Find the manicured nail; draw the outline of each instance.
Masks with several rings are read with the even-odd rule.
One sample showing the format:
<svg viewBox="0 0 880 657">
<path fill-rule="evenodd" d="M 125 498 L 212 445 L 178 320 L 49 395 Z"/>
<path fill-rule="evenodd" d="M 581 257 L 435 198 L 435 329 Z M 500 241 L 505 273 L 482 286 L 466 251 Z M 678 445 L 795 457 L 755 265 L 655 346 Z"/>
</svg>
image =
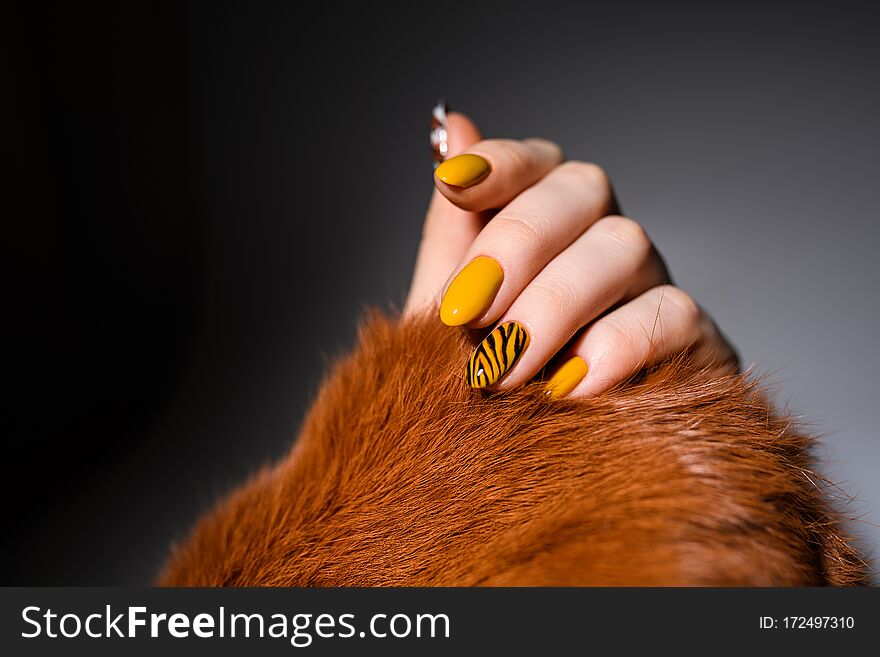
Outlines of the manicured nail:
<svg viewBox="0 0 880 657">
<path fill-rule="evenodd" d="M 570 359 L 560 367 L 548 382 L 545 389 L 548 396 L 555 399 L 563 397 L 570 393 L 583 379 L 586 375 L 588 371 L 588 366 L 585 360 L 581 357 L 575 356 Z"/>
<path fill-rule="evenodd" d="M 435 170 L 442 163 L 446 156 L 448 151 L 447 106 L 444 99 L 439 99 L 433 109 L 432 114 L 430 139 L 433 155 L 433 166 Z"/>
<path fill-rule="evenodd" d="M 482 314 L 490 305 L 502 283 L 504 276 L 503 270 L 495 259 L 485 256 L 479 256 L 473 260 L 459 272 L 450 284 L 442 300 L 440 308 L 440 318 L 447 326 L 460 326 L 468 323 Z"/>
<path fill-rule="evenodd" d="M 435 174 L 439 179 L 449 185 L 462 188 L 468 188 L 482 181 L 491 172 L 491 167 L 488 161 L 478 155 L 470 154 L 462 154 L 451 158 L 445 161 L 437 167 Z"/>
<path fill-rule="evenodd" d="M 517 322 L 511 321 L 497 327 L 483 340 L 470 357 L 467 368 L 466 377 L 467 382 L 470 387 L 479 389 L 488 387 L 503 377 L 516 363 L 529 344 L 529 336 L 526 330 Z"/>
</svg>

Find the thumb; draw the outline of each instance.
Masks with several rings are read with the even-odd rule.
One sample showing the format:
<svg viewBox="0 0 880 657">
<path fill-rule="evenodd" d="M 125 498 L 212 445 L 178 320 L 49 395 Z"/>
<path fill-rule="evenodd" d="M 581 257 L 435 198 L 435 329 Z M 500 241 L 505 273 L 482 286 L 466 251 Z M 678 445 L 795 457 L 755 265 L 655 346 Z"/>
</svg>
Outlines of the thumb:
<svg viewBox="0 0 880 657">
<path fill-rule="evenodd" d="M 468 149 L 476 143 L 482 140 L 482 136 L 473 121 L 464 114 L 457 112 L 452 112 L 447 115 L 447 137 L 448 149 L 447 158 L 460 154 Z"/>
<path fill-rule="evenodd" d="M 434 188 L 424 223 L 423 232 L 411 285 L 404 308 L 404 315 L 439 303 L 439 297 L 444 285 L 484 225 L 481 214 L 462 210 L 455 206 Z M 442 123 L 445 118 L 446 141 L 447 147 L 445 157 L 451 157 L 465 151 L 483 138 L 475 125 L 466 115 L 456 112 L 445 114 L 445 107 L 439 106 L 435 110 L 435 121 L 440 122 L 438 132 L 443 129 Z"/>
</svg>

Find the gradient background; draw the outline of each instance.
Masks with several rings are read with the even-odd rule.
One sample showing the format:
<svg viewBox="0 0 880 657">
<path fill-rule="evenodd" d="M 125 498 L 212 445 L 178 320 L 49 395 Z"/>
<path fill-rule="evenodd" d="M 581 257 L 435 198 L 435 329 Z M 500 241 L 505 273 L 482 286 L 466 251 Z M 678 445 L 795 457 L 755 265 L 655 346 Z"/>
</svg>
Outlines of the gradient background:
<svg viewBox="0 0 880 657">
<path fill-rule="evenodd" d="M 432 180 L 427 138 L 430 106 L 438 95 L 472 116 L 488 136 L 542 136 L 562 143 L 569 157 L 599 162 L 609 170 L 625 212 L 643 222 L 670 264 L 676 281 L 708 309 L 750 362 L 779 384 L 779 398 L 825 436 L 826 472 L 857 498 L 852 510 L 867 522 L 855 527 L 870 547 L 880 542 L 880 404 L 878 398 L 878 182 L 880 178 L 880 27 L 867 10 L 837 3 L 818 9 L 706 5 L 698 11 L 665 3 L 539 3 L 347 7 L 323 2 L 301 14 L 294 3 L 124 4 L 112 9 L 65 4 L 14 13 L 9 25 L 13 116 L 6 132 L 15 173 L 2 223 L 8 280 L 4 377 L 12 388 L 4 417 L 2 579 L 5 584 L 138 584 L 150 582 L 170 543 L 221 493 L 288 449 L 328 357 L 350 346 L 362 307 L 401 301 L 407 285 Z"/>
</svg>

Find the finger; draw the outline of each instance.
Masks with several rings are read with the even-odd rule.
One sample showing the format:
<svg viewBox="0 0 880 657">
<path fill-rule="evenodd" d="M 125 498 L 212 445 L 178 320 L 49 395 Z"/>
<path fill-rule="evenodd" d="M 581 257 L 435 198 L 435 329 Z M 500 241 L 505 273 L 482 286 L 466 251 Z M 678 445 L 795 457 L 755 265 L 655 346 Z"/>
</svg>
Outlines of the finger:
<svg viewBox="0 0 880 657">
<path fill-rule="evenodd" d="M 567 162 L 557 167 L 537 184 L 523 192 L 492 219 L 467 250 L 444 293 L 440 313 L 442 321 L 448 325 L 488 326 L 498 320 L 535 276 L 556 256 L 613 207 L 613 197 L 607 176 L 599 166 L 578 162 Z"/>
<path fill-rule="evenodd" d="M 404 315 L 436 303 L 443 286 L 485 223 L 479 214 L 461 210 L 448 201 L 434 188 L 426 216 L 411 285 L 404 308 Z M 450 113 L 447 117 L 447 135 L 448 155 L 459 153 L 481 140 L 480 134 L 474 123 L 461 113 Z"/>
<path fill-rule="evenodd" d="M 500 320 L 502 324 L 513 321 L 520 325 L 529 335 L 529 343 L 523 350 L 515 367 L 510 367 L 493 381 L 491 376 L 486 376 L 486 383 L 501 391 L 524 384 L 542 369 L 546 364 L 578 331 L 608 310 L 665 281 L 667 274 L 649 239 L 637 223 L 624 217 L 610 216 L 598 221 L 563 252 L 549 263 L 526 287 Z"/>
<path fill-rule="evenodd" d="M 690 352 L 695 362 L 701 365 L 711 365 L 727 371 L 735 370 L 737 361 L 736 354 L 723 338 L 709 317 L 687 293 L 669 284 L 653 288 L 598 320 L 588 327 L 567 352 L 568 358 L 547 383 L 548 393 L 553 397 L 585 397 L 599 394 L 624 381 L 644 368 L 676 354 Z"/>
<path fill-rule="evenodd" d="M 501 208 L 526 189 L 534 184 L 561 162 L 563 158 L 562 150 L 554 143 L 541 139 L 528 139 L 521 141 L 495 139 L 483 141 L 468 148 L 466 153 L 448 159 L 435 170 L 435 185 L 452 203 L 463 209 L 476 212 Z"/>
</svg>

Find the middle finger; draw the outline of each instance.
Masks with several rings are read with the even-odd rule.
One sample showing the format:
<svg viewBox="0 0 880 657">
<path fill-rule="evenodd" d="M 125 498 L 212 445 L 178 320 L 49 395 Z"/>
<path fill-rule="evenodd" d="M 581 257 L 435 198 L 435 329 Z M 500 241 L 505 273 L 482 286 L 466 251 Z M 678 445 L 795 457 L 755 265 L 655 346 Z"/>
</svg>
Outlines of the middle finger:
<svg viewBox="0 0 880 657">
<path fill-rule="evenodd" d="M 538 183 L 520 194 L 491 220 L 474 241 L 445 289 L 440 310 L 441 321 L 451 326 L 467 325 L 476 328 L 492 324 L 505 312 L 530 281 L 557 255 L 572 243 L 593 223 L 610 212 L 614 206 L 613 194 L 606 173 L 596 165 L 579 162 L 567 162 L 555 168 Z"/>
</svg>

